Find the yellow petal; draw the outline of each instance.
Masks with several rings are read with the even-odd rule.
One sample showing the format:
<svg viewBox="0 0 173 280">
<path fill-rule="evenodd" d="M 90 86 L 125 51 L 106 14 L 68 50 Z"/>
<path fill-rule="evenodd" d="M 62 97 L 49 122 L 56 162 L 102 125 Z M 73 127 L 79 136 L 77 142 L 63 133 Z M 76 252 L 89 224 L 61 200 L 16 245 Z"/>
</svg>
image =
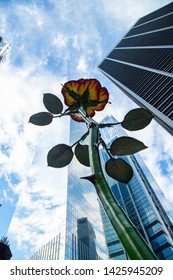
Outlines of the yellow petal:
<svg viewBox="0 0 173 280">
<path fill-rule="evenodd" d="M 92 107 L 87 107 L 86 110 L 87 115 L 91 117 L 93 117 L 95 114 L 94 109 L 93 111 Z"/>
<path fill-rule="evenodd" d="M 104 102 L 108 102 L 109 94 L 106 88 L 105 87 L 101 87 L 99 94 L 99 101 Z"/>
<path fill-rule="evenodd" d="M 79 116 L 77 115 L 79 114 L 72 114 L 71 117 L 72 119 L 78 122 L 85 122 L 83 118 Z"/>
<path fill-rule="evenodd" d="M 99 102 L 102 102 L 96 106 L 92 107 L 93 110 L 99 111 L 103 110 L 108 101 L 109 95 L 109 94 L 106 88 L 104 87 L 102 87 L 99 92 Z"/>
<path fill-rule="evenodd" d="M 80 82 L 72 80 L 68 82 L 64 84 L 64 85 L 61 91 L 64 97 L 64 103 L 68 106 L 72 105 L 72 104 L 76 103 L 76 100 L 72 97 L 69 95 L 67 88 L 68 89 L 75 92 L 76 94 L 78 93 L 78 89 L 80 84 Z"/>
<path fill-rule="evenodd" d="M 86 79 L 82 81 L 78 89 L 78 93 L 81 97 L 83 95 L 87 88 L 88 88 L 89 94 L 89 98 L 87 99 L 94 100 L 98 100 L 98 93 L 100 89 L 100 87 L 101 87 L 99 82 L 95 79 Z"/>
</svg>

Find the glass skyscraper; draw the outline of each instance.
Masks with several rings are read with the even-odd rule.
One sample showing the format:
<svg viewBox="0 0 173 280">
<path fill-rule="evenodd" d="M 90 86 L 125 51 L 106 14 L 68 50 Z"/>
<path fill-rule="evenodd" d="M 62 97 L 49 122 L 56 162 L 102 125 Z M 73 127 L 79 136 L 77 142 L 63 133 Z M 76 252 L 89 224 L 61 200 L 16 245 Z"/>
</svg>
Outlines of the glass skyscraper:
<svg viewBox="0 0 173 280">
<path fill-rule="evenodd" d="M 171 134 L 173 135 L 173 59 L 173 1 L 171 3 L 139 19 L 124 37 L 100 64 L 99 69 L 119 87 L 123 92 L 140 106 L 148 109 L 155 115 L 155 119 Z"/>
<path fill-rule="evenodd" d="M 68 182 L 64 186 L 66 189 L 66 205 L 64 213 L 64 221 L 61 226 L 61 230 L 52 239 L 33 254 L 29 259 L 36 260 L 43 259 L 47 260 L 60 259 L 78 260 L 117 259 L 129 259 L 118 237 L 98 199 L 92 184 L 86 180 L 81 180 L 80 177 L 91 175 L 90 168 L 82 166 L 74 157 L 68 168 Z M 173 225 L 162 205 L 162 201 L 166 199 L 151 174 L 138 154 L 122 157 L 133 167 L 134 175 L 131 181 L 127 184 L 120 183 L 110 177 L 104 172 L 105 177 L 116 199 L 133 223 L 143 237 L 151 247 L 159 259 L 173 259 Z M 111 145 L 112 141 L 118 137 L 126 135 L 122 127 L 119 125 L 101 129 L 102 137 L 108 146 Z M 71 121 L 70 145 L 76 142 L 84 132 L 85 125 Z M 108 155 L 104 149 L 100 149 L 101 160 L 103 167 L 103 172 L 105 163 L 108 159 Z M 115 123 L 116 121 L 113 116 L 107 116 L 101 123 Z M 158 199 L 158 194 L 162 199 Z M 57 226 L 58 222 L 59 217 L 57 217 Z"/>
<path fill-rule="evenodd" d="M 126 184 L 116 181 L 110 177 L 104 172 L 107 181 L 112 191 L 118 202 L 140 233 L 148 243 L 159 259 L 173 259 L 173 225 L 157 195 L 158 193 L 162 200 L 167 200 L 139 155 L 138 154 L 123 157 L 132 167 L 134 174 L 130 182 Z M 128 257 L 120 241 L 106 215 L 102 209 L 102 214 L 105 232 L 110 259 L 127 259 Z M 119 124 L 115 126 L 102 129 L 102 137 L 108 146 L 109 147 L 113 141 L 118 137 L 126 135 L 123 129 Z M 104 169 L 105 162 L 110 158 L 104 149 L 100 149 L 101 161 Z M 117 123 L 113 116 L 107 116 L 101 123 Z"/>
<path fill-rule="evenodd" d="M 82 177 L 91 175 L 90 168 L 80 164 L 74 156 L 72 161 L 68 167 L 68 178 L 61 187 L 66 188 L 66 193 L 63 223 L 59 216 L 57 219 L 57 228 L 60 228 L 59 232 L 47 243 L 45 244 L 32 255 L 29 259 L 36 260 L 42 259 L 49 260 L 55 259 L 68 260 L 86 260 L 107 259 L 108 257 L 104 231 L 98 198 L 93 185 L 86 180 L 80 179 Z M 86 126 L 83 124 L 75 122 L 72 119 L 70 127 L 70 145 L 74 144 L 87 130 Z M 59 225 L 59 219 L 60 219 L 61 225 Z"/>
</svg>

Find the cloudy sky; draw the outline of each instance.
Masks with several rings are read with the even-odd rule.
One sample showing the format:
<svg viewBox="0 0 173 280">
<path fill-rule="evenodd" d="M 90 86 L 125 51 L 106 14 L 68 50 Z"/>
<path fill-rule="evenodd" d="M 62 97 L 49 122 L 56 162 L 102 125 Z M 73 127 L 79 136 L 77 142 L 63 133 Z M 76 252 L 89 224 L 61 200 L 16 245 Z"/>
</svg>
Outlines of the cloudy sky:
<svg viewBox="0 0 173 280">
<path fill-rule="evenodd" d="M 11 46 L 0 65 L 0 129 L 0 205 L 0 237 L 6 235 L 10 237 L 10 242 L 13 249 L 14 259 L 26 259 L 28 252 L 32 252 L 42 244 L 44 240 L 49 240 L 50 228 L 55 225 L 58 212 L 56 197 L 57 191 L 57 179 L 66 174 L 66 169 L 56 170 L 47 167 L 46 156 L 50 148 L 61 142 L 68 143 L 69 118 L 64 118 L 54 122 L 49 127 L 39 127 L 28 123 L 29 117 L 33 114 L 44 110 L 42 101 L 43 93 L 50 92 L 57 95 L 62 101 L 61 90 L 61 84 L 71 79 L 88 78 L 96 78 L 109 90 L 111 103 L 102 113 L 98 112 L 95 120 L 100 120 L 107 114 L 112 114 L 120 122 L 126 113 L 137 106 L 116 88 L 98 69 L 98 65 L 137 20 L 139 18 L 171 2 L 167 0 L 44 0 L 0 0 L 0 34 Z M 133 136 L 144 142 L 149 148 L 140 153 L 168 200 L 164 205 L 171 215 L 173 203 L 173 156 L 172 137 L 153 121 L 144 131 L 134 132 Z M 63 202 L 63 189 L 60 194 Z"/>
</svg>

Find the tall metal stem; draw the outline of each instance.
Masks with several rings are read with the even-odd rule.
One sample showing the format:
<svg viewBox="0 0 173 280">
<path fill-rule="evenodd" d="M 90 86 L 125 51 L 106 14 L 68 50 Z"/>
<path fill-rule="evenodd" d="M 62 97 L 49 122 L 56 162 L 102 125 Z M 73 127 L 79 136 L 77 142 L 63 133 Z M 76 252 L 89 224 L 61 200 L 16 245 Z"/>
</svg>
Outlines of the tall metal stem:
<svg viewBox="0 0 173 280">
<path fill-rule="evenodd" d="M 98 148 L 95 147 L 98 142 L 99 134 L 99 130 L 97 126 L 95 126 L 90 128 L 90 146 L 89 144 L 90 161 L 91 167 L 95 176 L 95 185 L 98 196 L 112 225 L 116 232 L 130 259 L 133 260 L 156 260 L 157 258 L 146 242 L 131 222 L 125 213 L 122 209 L 118 204 L 109 187 L 104 177 L 102 170 Z"/>
</svg>

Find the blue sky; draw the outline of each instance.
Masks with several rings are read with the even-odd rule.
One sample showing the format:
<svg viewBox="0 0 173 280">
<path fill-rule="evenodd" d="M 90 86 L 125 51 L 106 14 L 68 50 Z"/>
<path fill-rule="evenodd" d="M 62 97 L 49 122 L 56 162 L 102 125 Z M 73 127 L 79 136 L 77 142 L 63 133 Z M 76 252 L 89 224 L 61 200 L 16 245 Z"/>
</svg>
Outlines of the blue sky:
<svg viewBox="0 0 173 280">
<path fill-rule="evenodd" d="M 111 104 L 102 112 L 98 112 L 95 120 L 100 120 L 107 114 L 113 114 L 117 120 L 121 121 L 126 113 L 137 106 L 123 94 L 98 70 L 97 66 L 136 21 L 140 17 L 171 2 L 166 0 L 80 0 L 37 0 L 33 1 L 17 0 L 0 0 L 0 34 L 11 46 L 0 66 L 0 79 L 1 91 L 0 114 L 0 204 L 0 237 L 8 234 L 13 251 L 14 259 L 26 259 L 28 252 L 32 252 L 51 238 L 51 231 L 54 233 L 57 215 L 61 216 L 60 203 L 56 198 L 57 192 L 56 180 L 66 174 L 66 169 L 58 171 L 46 167 L 46 156 L 49 149 L 58 143 L 64 142 L 68 143 L 68 137 L 69 119 L 61 120 L 43 128 L 28 124 L 29 117 L 34 113 L 44 110 L 42 99 L 43 93 L 50 92 L 58 95 L 62 101 L 61 90 L 61 84 L 72 79 L 96 77 L 109 91 Z M 172 137 L 154 121 L 144 131 L 136 132 L 132 135 L 143 142 L 150 148 L 140 153 L 168 200 L 162 202 L 172 216 L 173 196 L 172 188 L 173 184 L 173 156 Z M 63 190 L 59 190 L 61 196 L 63 205 Z"/>
</svg>

